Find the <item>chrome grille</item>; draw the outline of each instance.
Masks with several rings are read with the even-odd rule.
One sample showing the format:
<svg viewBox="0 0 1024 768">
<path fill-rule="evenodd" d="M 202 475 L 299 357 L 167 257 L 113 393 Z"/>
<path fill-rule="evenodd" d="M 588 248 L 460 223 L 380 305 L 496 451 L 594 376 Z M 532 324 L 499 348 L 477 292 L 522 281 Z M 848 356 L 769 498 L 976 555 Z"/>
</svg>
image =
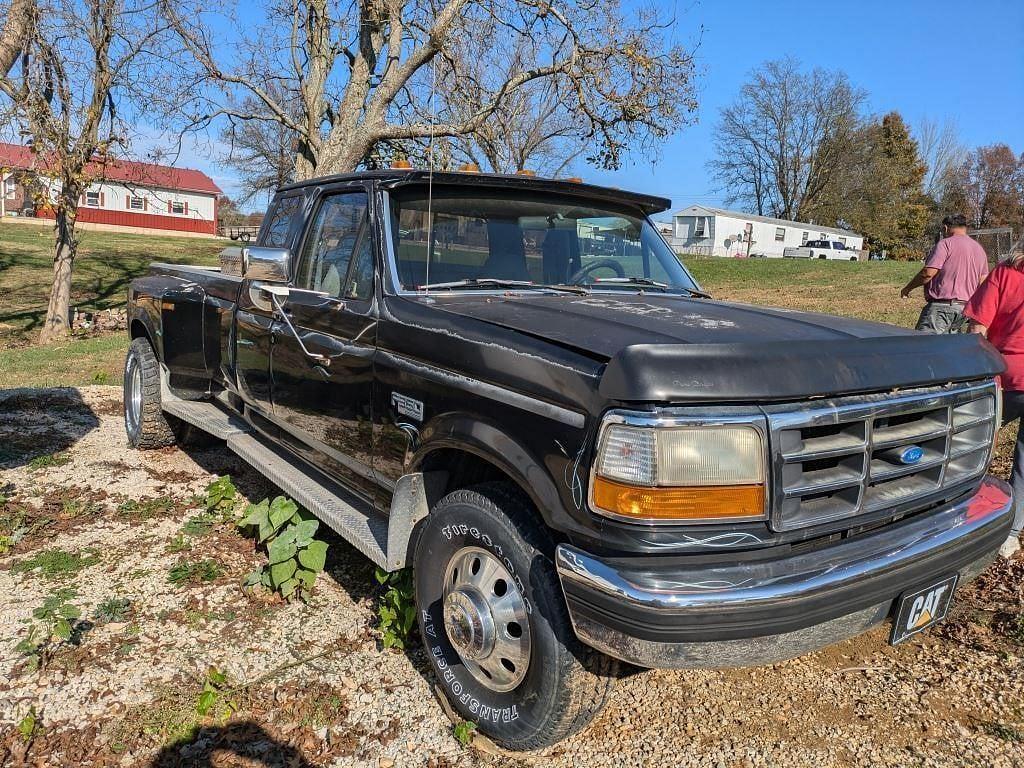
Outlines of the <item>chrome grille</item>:
<svg viewBox="0 0 1024 768">
<path fill-rule="evenodd" d="M 776 530 L 784 531 L 907 506 L 981 477 L 991 456 L 997 412 L 997 393 L 993 382 L 829 400 L 797 412 L 790 406 L 766 407 L 774 447 L 772 523 Z M 912 446 L 922 449 L 919 461 L 906 465 L 893 452 Z"/>
</svg>

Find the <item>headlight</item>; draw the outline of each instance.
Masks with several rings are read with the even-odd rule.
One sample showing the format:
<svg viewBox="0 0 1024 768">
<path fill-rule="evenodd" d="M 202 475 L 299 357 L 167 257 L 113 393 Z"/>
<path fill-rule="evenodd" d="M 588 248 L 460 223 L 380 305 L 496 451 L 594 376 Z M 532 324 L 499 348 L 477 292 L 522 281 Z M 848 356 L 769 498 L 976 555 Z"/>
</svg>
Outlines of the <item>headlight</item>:
<svg viewBox="0 0 1024 768">
<path fill-rule="evenodd" d="M 715 521 L 763 519 L 765 515 L 765 449 L 761 433 L 750 425 L 636 426 L 625 424 L 609 424 L 602 432 L 592 484 L 592 502 L 597 511 L 634 520 L 663 521 Z"/>
</svg>

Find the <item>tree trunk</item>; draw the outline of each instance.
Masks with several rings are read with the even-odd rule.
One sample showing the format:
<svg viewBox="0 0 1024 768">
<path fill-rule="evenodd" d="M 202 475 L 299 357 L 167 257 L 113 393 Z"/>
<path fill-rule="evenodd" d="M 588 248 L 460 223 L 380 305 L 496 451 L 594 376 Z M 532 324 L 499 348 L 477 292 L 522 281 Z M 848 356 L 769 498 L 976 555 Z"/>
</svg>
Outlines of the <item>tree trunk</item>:
<svg viewBox="0 0 1024 768">
<path fill-rule="evenodd" d="M 47 311 L 40 337 L 40 343 L 47 343 L 68 337 L 70 330 L 69 316 L 73 266 L 78 244 L 75 231 L 78 197 L 77 191 L 70 198 L 66 186 L 58 200 L 56 213 L 54 263 L 53 279 Z"/>
<path fill-rule="evenodd" d="M 6 19 L 0 31 L 0 77 L 4 77 L 10 71 L 21 54 L 30 31 L 33 27 L 36 13 L 36 0 L 13 0 L 10 5 Z"/>
</svg>

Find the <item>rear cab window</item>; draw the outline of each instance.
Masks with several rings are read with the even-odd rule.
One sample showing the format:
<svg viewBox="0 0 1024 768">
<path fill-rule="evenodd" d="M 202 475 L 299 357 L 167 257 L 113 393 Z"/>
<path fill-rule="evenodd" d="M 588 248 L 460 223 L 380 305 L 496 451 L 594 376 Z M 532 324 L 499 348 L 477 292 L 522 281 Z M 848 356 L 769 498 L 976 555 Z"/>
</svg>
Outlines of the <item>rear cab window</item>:
<svg viewBox="0 0 1024 768">
<path fill-rule="evenodd" d="M 265 247 L 276 247 L 280 248 L 289 247 L 293 234 L 301 217 L 303 197 L 300 193 L 290 196 L 278 198 L 272 205 L 270 211 L 264 221 L 257 240 L 257 245 Z"/>
</svg>

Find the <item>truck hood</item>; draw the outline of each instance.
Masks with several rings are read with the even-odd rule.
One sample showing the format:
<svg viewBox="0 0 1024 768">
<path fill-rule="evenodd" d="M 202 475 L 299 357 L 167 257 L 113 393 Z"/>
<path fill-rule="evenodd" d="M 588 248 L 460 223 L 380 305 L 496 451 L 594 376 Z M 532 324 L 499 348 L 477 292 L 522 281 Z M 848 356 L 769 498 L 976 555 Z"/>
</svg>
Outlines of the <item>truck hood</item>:
<svg viewBox="0 0 1024 768">
<path fill-rule="evenodd" d="M 436 308 L 524 333 L 608 361 L 599 389 L 609 399 L 631 401 L 718 401 L 781 400 L 883 390 L 994 376 L 1005 368 L 1000 354 L 978 335 L 934 336 L 890 325 L 833 316 L 662 294 L 596 293 L 588 296 L 520 293 L 500 296 L 468 293 L 432 297 Z"/>
</svg>

